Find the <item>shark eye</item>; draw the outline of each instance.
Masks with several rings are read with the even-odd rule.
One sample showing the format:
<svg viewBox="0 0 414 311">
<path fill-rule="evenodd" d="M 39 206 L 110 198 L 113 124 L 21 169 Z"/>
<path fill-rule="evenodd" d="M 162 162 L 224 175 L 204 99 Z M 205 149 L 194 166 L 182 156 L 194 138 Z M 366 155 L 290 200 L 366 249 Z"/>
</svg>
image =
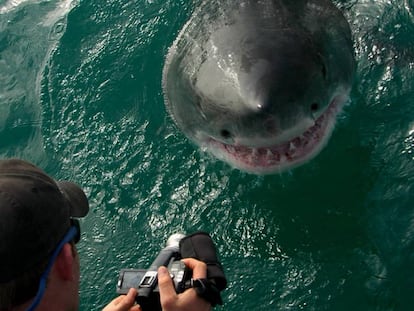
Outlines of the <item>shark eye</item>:
<svg viewBox="0 0 414 311">
<path fill-rule="evenodd" d="M 312 103 L 310 107 L 312 112 L 315 113 L 313 112 L 317 112 L 319 108 L 319 104 L 315 102 L 313 103 Z"/>
<path fill-rule="evenodd" d="M 220 132 L 220 134 L 224 139 L 228 139 L 232 136 L 231 135 L 230 131 L 226 129 L 222 129 Z"/>
</svg>

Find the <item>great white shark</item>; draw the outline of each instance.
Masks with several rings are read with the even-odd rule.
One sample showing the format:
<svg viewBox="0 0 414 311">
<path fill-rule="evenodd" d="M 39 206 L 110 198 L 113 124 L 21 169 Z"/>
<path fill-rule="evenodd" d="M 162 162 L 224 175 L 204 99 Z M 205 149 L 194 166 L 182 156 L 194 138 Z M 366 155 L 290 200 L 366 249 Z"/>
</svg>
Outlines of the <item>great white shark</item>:
<svg viewBox="0 0 414 311">
<path fill-rule="evenodd" d="M 211 0 L 201 2 L 180 32 L 170 48 L 163 68 L 163 88 L 167 109 L 177 125 L 190 140 L 232 166 L 251 173 L 264 174 L 279 172 L 301 164 L 316 156 L 327 142 L 333 130 L 337 114 L 348 100 L 355 70 L 355 61 L 350 26 L 341 11 L 329 0 Z"/>
</svg>

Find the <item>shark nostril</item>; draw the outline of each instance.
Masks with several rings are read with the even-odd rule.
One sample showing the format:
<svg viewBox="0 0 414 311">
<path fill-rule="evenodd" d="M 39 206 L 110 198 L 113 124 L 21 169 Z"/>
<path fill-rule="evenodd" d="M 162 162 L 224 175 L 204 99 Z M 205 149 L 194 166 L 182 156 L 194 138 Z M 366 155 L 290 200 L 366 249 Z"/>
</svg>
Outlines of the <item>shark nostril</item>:
<svg viewBox="0 0 414 311">
<path fill-rule="evenodd" d="M 325 64 L 322 64 L 322 74 L 324 79 L 326 80 L 327 78 L 327 70 Z"/>
</svg>

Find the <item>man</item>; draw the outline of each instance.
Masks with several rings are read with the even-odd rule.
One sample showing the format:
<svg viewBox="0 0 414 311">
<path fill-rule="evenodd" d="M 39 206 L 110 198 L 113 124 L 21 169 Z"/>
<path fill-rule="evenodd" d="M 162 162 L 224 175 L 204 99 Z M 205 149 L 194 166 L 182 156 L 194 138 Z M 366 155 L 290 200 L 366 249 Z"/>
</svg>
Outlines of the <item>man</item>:
<svg viewBox="0 0 414 311">
<path fill-rule="evenodd" d="M 85 194 L 76 184 L 64 181 L 57 182 L 33 165 L 22 160 L 12 159 L 10 160 L 0 160 L 0 311 L 40 310 L 69 311 L 78 310 L 79 302 L 78 296 L 80 271 L 78 254 L 75 245 L 80 240 L 80 230 L 77 218 L 86 216 L 89 210 L 89 205 Z M 199 297 L 193 288 L 177 296 L 167 269 L 161 266 L 158 274 L 161 304 L 164 311 L 206 311 L 211 309 L 210 303 Z M 136 289 L 131 289 L 127 295 L 118 297 L 105 307 L 103 311 L 135 311 L 142 310 L 135 303 Z M 192 269 L 194 278 L 206 278 L 206 264 L 194 259 L 185 259 L 184 263 Z"/>
</svg>

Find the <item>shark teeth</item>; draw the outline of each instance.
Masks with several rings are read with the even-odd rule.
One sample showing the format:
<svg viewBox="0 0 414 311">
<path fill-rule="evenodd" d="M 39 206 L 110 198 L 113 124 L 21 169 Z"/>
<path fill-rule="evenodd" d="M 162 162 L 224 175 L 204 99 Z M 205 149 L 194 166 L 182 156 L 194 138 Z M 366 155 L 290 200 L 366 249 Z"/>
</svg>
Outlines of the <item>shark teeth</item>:
<svg viewBox="0 0 414 311">
<path fill-rule="evenodd" d="M 261 168 L 265 169 L 270 167 L 275 168 L 293 165 L 295 163 L 302 162 L 307 159 L 321 146 L 328 131 L 328 127 L 332 124 L 331 120 L 334 119 L 339 109 L 335 103 L 328 108 L 326 112 L 319 117 L 312 126 L 303 133 L 291 140 L 275 146 L 265 147 L 251 147 L 247 146 L 226 144 L 213 139 L 210 140 L 210 144 L 215 146 L 215 148 L 224 151 L 224 157 L 231 159 L 244 167 Z"/>
</svg>

